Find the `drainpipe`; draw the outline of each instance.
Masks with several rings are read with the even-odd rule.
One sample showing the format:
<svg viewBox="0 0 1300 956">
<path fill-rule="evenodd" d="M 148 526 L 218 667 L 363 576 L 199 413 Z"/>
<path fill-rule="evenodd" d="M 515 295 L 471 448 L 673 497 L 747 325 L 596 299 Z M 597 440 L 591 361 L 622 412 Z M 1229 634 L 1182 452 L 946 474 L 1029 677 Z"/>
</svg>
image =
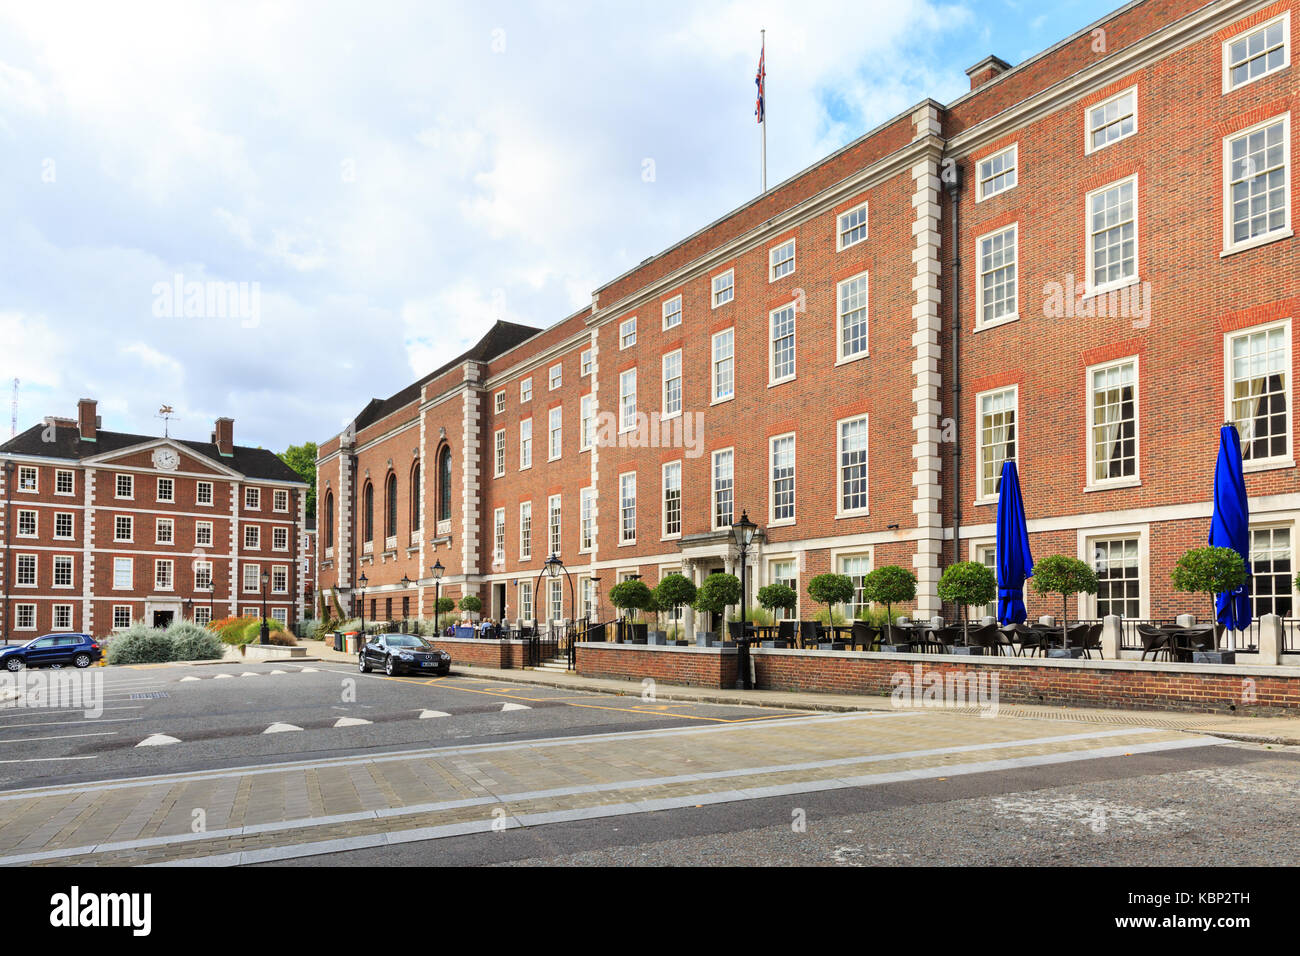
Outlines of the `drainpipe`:
<svg viewBox="0 0 1300 956">
<path fill-rule="evenodd" d="M 959 348 L 961 327 L 960 294 L 961 284 L 961 259 L 960 210 L 962 167 L 953 159 L 951 180 L 945 179 L 944 186 L 950 197 L 952 217 L 952 313 L 950 355 L 950 411 L 953 421 L 952 477 L 953 495 L 953 563 L 962 561 L 960 537 L 962 510 L 961 483 L 961 436 L 959 427 L 961 407 L 960 360 Z"/>
</svg>

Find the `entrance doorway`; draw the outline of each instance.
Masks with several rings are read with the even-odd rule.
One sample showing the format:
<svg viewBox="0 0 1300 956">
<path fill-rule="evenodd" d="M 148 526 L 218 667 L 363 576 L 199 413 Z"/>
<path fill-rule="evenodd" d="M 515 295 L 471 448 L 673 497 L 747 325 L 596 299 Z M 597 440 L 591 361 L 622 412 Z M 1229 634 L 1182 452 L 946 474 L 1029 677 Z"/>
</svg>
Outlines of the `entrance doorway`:
<svg viewBox="0 0 1300 956">
<path fill-rule="evenodd" d="M 155 628 L 165 628 L 171 625 L 174 620 L 174 612 L 169 610 L 158 610 L 153 612 L 152 626 Z"/>
<path fill-rule="evenodd" d="M 502 620 L 506 619 L 506 584 L 503 582 L 493 584 L 493 601 L 492 603 L 493 615 L 497 620 Z"/>
</svg>

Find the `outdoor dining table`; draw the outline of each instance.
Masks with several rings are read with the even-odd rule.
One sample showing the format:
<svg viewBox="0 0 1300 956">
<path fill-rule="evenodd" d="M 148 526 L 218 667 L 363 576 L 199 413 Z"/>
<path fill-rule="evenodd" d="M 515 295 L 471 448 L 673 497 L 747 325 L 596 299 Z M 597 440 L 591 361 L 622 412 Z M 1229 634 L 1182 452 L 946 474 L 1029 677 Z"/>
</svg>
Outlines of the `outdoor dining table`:
<svg viewBox="0 0 1300 956">
<path fill-rule="evenodd" d="M 769 640 L 775 640 L 779 631 L 779 625 L 757 625 L 751 624 L 745 627 L 746 636 L 760 641 Z"/>
</svg>

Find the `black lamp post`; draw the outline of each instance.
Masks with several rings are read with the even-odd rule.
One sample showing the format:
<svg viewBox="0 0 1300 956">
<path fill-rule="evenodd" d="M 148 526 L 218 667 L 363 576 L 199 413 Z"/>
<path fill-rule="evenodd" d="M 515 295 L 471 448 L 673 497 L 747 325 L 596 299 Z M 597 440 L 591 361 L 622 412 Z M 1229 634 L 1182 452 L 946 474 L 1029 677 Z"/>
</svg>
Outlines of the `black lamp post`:
<svg viewBox="0 0 1300 956">
<path fill-rule="evenodd" d="M 366 575 L 363 571 L 358 579 L 360 609 L 361 631 L 358 647 L 359 650 L 366 642 L 365 607 L 365 593 L 368 582 Z"/>
<path fill-rule="evenodd" d="M 261 586 L 262 618 L 260 632 L 260 643 L 264 645 L 269 643 L 269 626 L 267 618 L 266 601 L 266 588 L 269 580 L 269 576 L 264 570 L 260 577 Z"/>
<path fill-rule="evenodd" d="M 440 634 L 439 612 L 440 592 L 440 583 L 444 573 L 444 569 L 439 559 L 430 569 L 431 575 L 434 581 L 435 587 L 435 636 Z"/>
<path fill-rule="evenodd" d="M 407 616 L 406 611 L 408 602 L 405 596 L 403 598 L 403 609 L 402 632 L 407 633 Z M 408 576 L 404 573 L 400 583 L 404 591 L 409 588 L 412 583 Z"/>
<path fill-rule="evenodd" d="M 741 597 L 741 635 L 738 645 L 738 661 L 736 689 L 748 689 L 749 649 L 749 639 L 745 632 L 746 602 L 747 591 L 746 558 L 758 527 L 748 519 L 747 512 L 743 511 L 741 519 L 732 524 L 732 533 L 739 550 L 742 592 Z"/>
</svg>

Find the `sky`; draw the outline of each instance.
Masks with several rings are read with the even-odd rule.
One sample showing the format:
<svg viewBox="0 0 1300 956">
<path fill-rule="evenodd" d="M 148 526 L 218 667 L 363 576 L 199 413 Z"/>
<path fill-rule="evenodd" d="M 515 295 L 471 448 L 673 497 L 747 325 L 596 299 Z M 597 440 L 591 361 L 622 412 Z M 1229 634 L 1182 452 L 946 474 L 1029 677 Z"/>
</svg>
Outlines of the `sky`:
<svg viewBox="0 0 1300 956">
<path fill-rule="evenodd" d="M 334 435 L 373 397 L 386 397 L 462 352 L 499 318 L 545 328 L 590 303 L 592 290 L 759 194 L 760 138 L 753 111 L 760 29 L 767 31 L 769 185 L 777 184 L 927 96 L 946 103 L 970 87 L 963 70 L 991 53 L 1016 64 L 1119 7 L 1123 0 L 838 0 L 663 0 L 655 3 L 205 2 L 119 3 L 0 0 L 0 395 L 8 398 L 17 377 L 19 431 L 52 415 L 74 417 L 78 397 L 96 398 L 106 430 L 161 434 L 160 405 L 174 407 L 171 435 L 206 441 L 217 416 L 234 417 L 237 443 L 274 449 Z"/>
</svg>

